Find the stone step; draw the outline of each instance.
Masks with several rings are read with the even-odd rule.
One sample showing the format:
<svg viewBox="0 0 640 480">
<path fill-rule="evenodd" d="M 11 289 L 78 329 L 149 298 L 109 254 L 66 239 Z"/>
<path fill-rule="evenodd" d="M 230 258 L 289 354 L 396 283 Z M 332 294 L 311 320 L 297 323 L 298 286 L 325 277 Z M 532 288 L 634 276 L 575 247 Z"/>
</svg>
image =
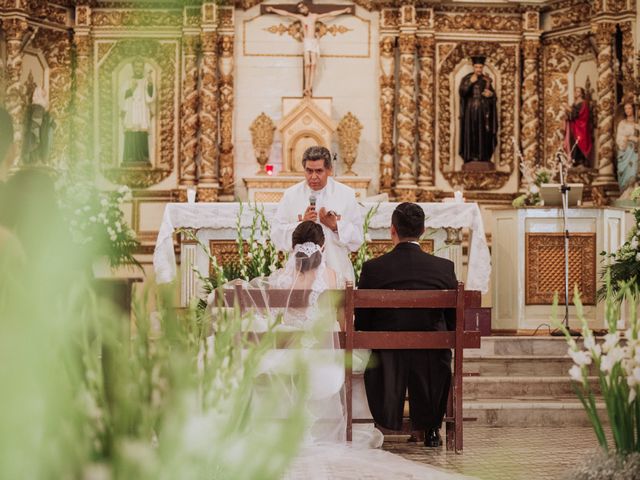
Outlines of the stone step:
<svg viewBox="0 0 640 480">
<path fill-rule="evenodd" d="M 587 426 L 591 425 L 580 401 L 574 398 L 548 400 L 540 399 L 516 399 L 512 398 L 500 399 L 465 400 L 463 406 L 464 418 L 476 418 L 477 424 L 486 426 L 507 427 L 530 427 Z M 604 405 L 600 401 L 598 405 L 600 418 L 603 423 L 607 423 Z"/>
<path fill-rule="evenodd" d="M 496 356 L 492 355 L 485 355 L 481 356 L 469 357 L 464 358 L 464 372 L 484 376 L 498 377 L 511 376 L 542 377 L 556 376 L 568 378 L 568 372 L 573 364 L 572 360 L 568 355 L 556 356 L 547 356 L 537 357 L 529 355 L 518 356 L 514 355 L 509 356 L 505 355 Z"/>
<path fill-rule="evenodd" d="M 469 357 L 478 356 L 521 356 L 525 355 L 536 356 L 561 356 L 567 354 L 568 346 L 564 337 L 540 336 L 491 336 L 482 338 L 480 349 L 466 350 L 464 355 Z M 582 345 L 582 338 L 576 338 L 577 344 Z"/>
<path fill-rule="evenodd" d="M 463 382 L 463 399 L 468 400 L 482 398 L 488 399 L 492 398 L 525 397 L 532 399 L 543 398 L 570 397 L 574 395 L 573 382 L 566 376 L 490 376 L 464 377 Z M 600 393 L 599 383 L 597 377 L 589 377 L 589 385 L 596 394 Z"/>
</svg>

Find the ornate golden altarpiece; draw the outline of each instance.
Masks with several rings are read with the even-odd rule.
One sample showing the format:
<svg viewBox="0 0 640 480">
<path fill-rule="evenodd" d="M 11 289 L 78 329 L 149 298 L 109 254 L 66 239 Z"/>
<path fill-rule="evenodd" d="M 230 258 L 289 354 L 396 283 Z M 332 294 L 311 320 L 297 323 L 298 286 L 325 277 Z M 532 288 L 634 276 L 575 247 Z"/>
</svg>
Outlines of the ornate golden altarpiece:
<svg viewBox="0 0 640 480">
<path fill-rule="evenodd" d="M 454 189 L 465 188 L 465 198 L 485 204 L 508 204 L 522 189 L 515 146 L 521 150 L 525 160 L 541 166 L 551 160 L 562 139 L 564 106 L 572 100 L 572 89 L 589 81 L 596 114 L 594 133 L 595 155 L 591 168 L 570 173 L 587 184 L 585 200 L 605 205 L 617 192 L 615 177 L 614 110 L 623 96 L 637 94 L 637 3 L 633 0 L 557 0 L 495 4 L 386 0 L 355 0 L 355 15 L 367 21 L 369 35 L 364 52 L 377 62 L 377 93 L 370 100 L 379 107 L 374 135 L 360 140 L 368 145 L 368 158 L 377 172 L 367 194 L 387 193 L 394 199 L 432 201 L 451 196 Z M 236 69 L 243 54 L 238 19 L 259 15 L 260 0 L 242 0 L 226 2 L 161 0 L 150 2 L 99 0 L 14 1 L 0 0 L 1 42 L 0 99 L 20 125 L 27 105 L 25 78 L 32 65 L 41 65 L 35 74 L 49 94 L 51 114 L 58 125 L 49 162 L 56 167 L 79 161 L 95 162 L 109 183 L 126 183 L 135 188 L 132 217 L 143 242 L 153 241 L 164 203 L 173 199 L 186 200 L 186 187 L 198 186 L 199 201 L 231 200 L 246 190 L 237 173 L 236 141 L 241 130 L 248 131 L 252 119 L 236 119 L 238 99 Z M 486 69 L 495 82 L 499 115 L 499 141 L 493 158 L 494 172 L 463 172 L 457 151 L 458 107 L 455 99 L 460 77 L 469 67 L 468 56 L 479 52 L 487 56 Z M 145 65 L 154 75 L 157 97 L 155 105 L 153 159 L 149 165 L 123 167 L 119 162 L 117 94 L 124 66 L 135 57 L 145 57 Z M 340 21 L 323 33 L 340 35 Z M 20 152 L 21 130 L 16 129 L 15 139 Z M 290 31 L 274 29 L 272 35 L 290 35 Z M 357 119 L 366 126 L 368 118 Z"/>
</svg>

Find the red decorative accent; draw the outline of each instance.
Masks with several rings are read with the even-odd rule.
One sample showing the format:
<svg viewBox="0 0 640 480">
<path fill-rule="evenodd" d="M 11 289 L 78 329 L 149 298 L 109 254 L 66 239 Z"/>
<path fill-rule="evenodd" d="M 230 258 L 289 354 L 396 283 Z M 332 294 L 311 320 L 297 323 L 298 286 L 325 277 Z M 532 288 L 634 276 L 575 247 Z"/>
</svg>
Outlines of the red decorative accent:
<svg viewBox="0 0 640 480">
<path fill-rule="evenodd" d="M 274 171 L 274 165 L 270 164 L 266 164 L 265 167 L 267 175 L 273 175 Z"/>
</svg>

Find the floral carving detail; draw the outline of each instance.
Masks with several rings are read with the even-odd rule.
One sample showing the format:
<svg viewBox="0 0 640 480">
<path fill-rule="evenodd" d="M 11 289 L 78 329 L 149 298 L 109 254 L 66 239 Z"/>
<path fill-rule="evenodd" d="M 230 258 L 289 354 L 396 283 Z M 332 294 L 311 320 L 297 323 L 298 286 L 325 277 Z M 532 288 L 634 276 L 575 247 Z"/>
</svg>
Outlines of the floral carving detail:
<svg viewBox="0 0 640 480">
<path fill-rule="evenodd" d="M 252 139 L 252 143 L 257 160 L 260 167 L 257 173 L 259 175 L 266 175 L 265 165 L 268 163 L 270 151 L 274 138 L 274 134 L 276 127 L 273 120 L 263 112 L 251 123 L 250 130 Z"/>
<path fill-rule="evenodd" d="M 101 10 L 96 10 L 92 12 L 92 24 L 96 27 L 115 27 L 119 28 L 138 27 L 177 26 L 182 26 L 183 22 L 183 12 L 180 10 L 112 10 L 105 11 Z"/>
<path fill-rule="evenodd" d="M 592 15 L 592 6 L 588 3 L 578 3 L 580 4 L 570 6 L 570 7 L 555 11 L 550 14 L 552 28 L 559 28 L 563 27 L 583 24 L 588 22 Z"/>
<path fill-rule="evenodd" d="M 337 127 L 338 142 L 341 156 L 343 161 L 348 170 L 343 175 L 356 175 L 352 168 L 357 156 L 361 132 L 363 127 L 357 117 L 349 111 L 340 121 Z"/>
<path fill-rule="evenodd" d="M 518 32 L 522 30 L 522 20 L 520 16 L 510 15 L 492 15 L 476 13 L 462 13 L 458 14 L 442 13 L 439 12 L 435 18 L 435 26 L 438 31 L 458 31 L 462 30 L 487 31 L 513 31 Z"/>
<path fill-rule="evenodd" d="M 203 32 L 201 36 L 202 48 L 200 87 L 200 108 L 199 112 L 200 134 L 200 153 L 201 159 L 199 184 L 218 184 L 218 172 L 219 152 L 217 140 L 218 136 L 218 102 L 217 45 L 218 37 L 215 32 Z"/>
<path fill-rule="evenodd" d="M 433 37 L 418 37 L 418 60 L 419 64 L 418 79 L 418 93 L 417 97 L 418 109 L 418 186 L 423 187 L 434 186 L 433 169 L 434 145 L 434 89 L 433 82 L 435 41 Z"/>
</svg>

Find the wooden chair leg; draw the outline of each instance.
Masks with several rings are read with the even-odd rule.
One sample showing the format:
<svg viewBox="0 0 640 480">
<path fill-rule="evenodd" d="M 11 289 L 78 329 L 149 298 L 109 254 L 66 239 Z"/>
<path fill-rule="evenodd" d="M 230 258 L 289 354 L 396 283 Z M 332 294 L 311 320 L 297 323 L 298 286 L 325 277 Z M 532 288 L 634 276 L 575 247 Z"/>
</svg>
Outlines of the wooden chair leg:
<svg viewBox="0 0 640 480">
<path fill-rule="evenodd" d="M 447 404 L 446 413 L 446 417 L 450 420 L 447 420 L 445 424 L 446 434 L 446 450 L 453 450 L 455 447 L 455 439 L 456 435 L 455 424 L 455 417 L 453 397 L 453 381 L 449 390 Z"/>
</svg>

